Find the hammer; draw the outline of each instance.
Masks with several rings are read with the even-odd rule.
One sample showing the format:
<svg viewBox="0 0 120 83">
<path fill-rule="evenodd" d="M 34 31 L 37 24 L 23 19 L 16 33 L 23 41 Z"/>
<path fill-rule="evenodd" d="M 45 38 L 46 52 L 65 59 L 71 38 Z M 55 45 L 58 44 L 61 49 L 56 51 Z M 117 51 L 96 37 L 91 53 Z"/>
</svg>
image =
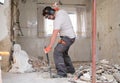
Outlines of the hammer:
<svg viewBox="0 0 120 83">
<path fill-rule="evenodd" d="M 48 65 L 50 76 L 51 79 L 52 77 L 52 76 L 50 64 L 48 53 L 46 53 L 46 57 L 47 59 Z M 45 47 L 46 49 L 46 46 Z"/>
</svg>

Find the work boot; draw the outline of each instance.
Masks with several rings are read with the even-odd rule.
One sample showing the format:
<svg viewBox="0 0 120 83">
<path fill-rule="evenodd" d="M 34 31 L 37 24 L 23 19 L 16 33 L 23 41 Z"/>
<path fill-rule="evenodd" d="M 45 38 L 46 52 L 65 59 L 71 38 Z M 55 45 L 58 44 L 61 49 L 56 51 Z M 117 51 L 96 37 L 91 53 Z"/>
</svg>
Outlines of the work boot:
<svg viewBox="0 0 120 83">
<path fill-rule="evenodd" d="M 67 73 L 74 74 L 75 72 L 75 70 L 71 71 L 67 71 Z"/>
<path fill-rule="evenodd" d="M 73 67 L 69 67 L 68 65 L 67 69 L 67 73 L 74 74 L 75 73 L 75 69 Z"/>
<path fill-rule="evenodd" d="M 53 75 L 52 78 L 66 78 L 68 76 L 66 75 L 64 76 L 56 74 L 57 75 Z"/>
</svg>

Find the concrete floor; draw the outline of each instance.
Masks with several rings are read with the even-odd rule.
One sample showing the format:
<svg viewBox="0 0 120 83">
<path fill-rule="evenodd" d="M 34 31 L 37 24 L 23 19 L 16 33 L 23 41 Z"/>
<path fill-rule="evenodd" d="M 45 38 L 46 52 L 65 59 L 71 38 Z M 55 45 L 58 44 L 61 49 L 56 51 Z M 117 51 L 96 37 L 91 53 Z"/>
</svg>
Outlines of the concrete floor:
<svg viewBox="0 0 120 83">
<path fill-rule="evenodd" d="M 40 71 L 40 72 L 25 73 L 19 74 L 21 73 L 16 73 L 6 72 L 2 72 L 2 79 L 3 83 L 72 83 L 68 80 L 73 79 L 71 78 L 70 77 L 73 77 L 71 75 L 67 77 L 69 77 L 69 78 L 50 78 L 50 76 L 49 72 Z M 79 68 L 80 64 L 81 63 L 76 63 L 78 62 L 74 63 L 75 68 Z M 90 82 L 86 82 L 79 80 L 75 81 L 78 83 L 88 83 Z M 88 63 L 90 62 L 84 62 L 86 63 L 82 62 L 81 65 L 83 65 Z M 52 71 L 52 75 L 56 73 L 54 69 Z"/>
<path fill-rule="evenodd" d="M 71 83 L 69 82 L 68 82 L 68 78 L 58 78 L 56 79 L 57 78 L 52 79 L 54 78 L 49 78 L 49 73 L 45 72 L 47 73 L 36 72 L 30 73 L 16 74 L 10 73 L 6 73 L 2 72 L 2 75 L 3 83 Z"/>
<path fill-rule="evenodd" d="M 27 73 L 19 74 L 11 73 L 7 72 L 6 74 L 6 72 L 2 72 L 2 79 L 3 83 L 71 83 L 69 80 L 73 78 L 51 78 L 49 77 L 49 73 L 47 72 L 42 73 L 40 72 Z M 80 83 L 88 83 L 90 82 L 86 82 L 78 80 L 75 82 Z"/>
</svg>

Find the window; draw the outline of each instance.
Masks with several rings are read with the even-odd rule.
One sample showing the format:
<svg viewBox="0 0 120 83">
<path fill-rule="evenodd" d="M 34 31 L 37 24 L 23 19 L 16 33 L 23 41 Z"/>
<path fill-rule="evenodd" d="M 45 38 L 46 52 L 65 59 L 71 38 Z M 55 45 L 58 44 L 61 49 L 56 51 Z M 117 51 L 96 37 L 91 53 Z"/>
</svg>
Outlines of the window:
<svg viewBox="0 0 120 83">
<path fill-rule="evenodd" d="M 87 18 L 86 11 L 86 7 L 78 7 L 76 8 L 77 16 L 77 27 L 78 25 L 77 36 L 80 37 L 87 37 L 87 30 L 86 32 L 87 28 Z"/>
<path fill-rule="evenodd" d="M 45 36 L 50 36 L 52 34 L 53 28 L 53 20 L 45 19 L 45 23 L 44 21 L 45 26 L 44 24 L 45 28 L 44 30 L 45 32 Z"/>
<path fill-rule="evenodd" d="M 71 13 L 73 14 L 69 14 L 73 27 L 74 30 L 77 36 L 77 18 L 76 13 Z"/>
<path fill-rule="evenodd" d="M 81 30 L 82 34 L 81 35 L 82 37 L 86 37 L 86 12 L 82 12 L 84 13 L 80 15 L 81 19 L 80 18 L 81 22 Z"/>
<path fill-rule="evenodd" d="M 50 36 L 52 34 L 53 28 L 53 20 L 45 19 L 45 26 L 44 24 L 45 28 L 45 36 Z M 77 22 L 76 13 L 69 13 L 70 18 L 73 26 L 74 31 L 77 32 Z"/>
</svg>

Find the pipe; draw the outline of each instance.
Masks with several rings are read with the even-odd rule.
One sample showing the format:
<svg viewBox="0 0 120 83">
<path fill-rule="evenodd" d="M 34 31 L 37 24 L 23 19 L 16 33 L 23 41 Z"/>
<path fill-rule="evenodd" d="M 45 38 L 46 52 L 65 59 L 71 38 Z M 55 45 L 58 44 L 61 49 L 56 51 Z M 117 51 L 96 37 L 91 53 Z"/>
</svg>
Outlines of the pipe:
<svg viewBox="0 0 120 83">
<path fill-rule="evenodd" d="M 96 0 L 91 0 L 93 1 L 92 4 L 92 83 L 96 83 Z"/>
<path fill-rule="evenodd" d="M 86 4 L 63 4 L 61 5 L 60 3 L 60 6 L 86 6 Z M 48 5 L 52 5 L 54 3 L 35 3 L 37 4 Z"/>
</svg>

